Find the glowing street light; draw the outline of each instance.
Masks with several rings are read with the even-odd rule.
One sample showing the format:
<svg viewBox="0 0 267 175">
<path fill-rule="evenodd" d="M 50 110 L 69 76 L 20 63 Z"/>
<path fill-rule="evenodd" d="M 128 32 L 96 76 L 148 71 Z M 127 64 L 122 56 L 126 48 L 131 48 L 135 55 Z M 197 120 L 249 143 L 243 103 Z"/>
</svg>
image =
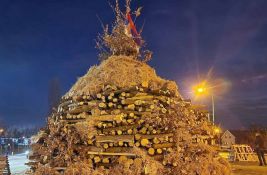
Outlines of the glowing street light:
<svg viewBox="0 0 267 175">
<path fill-rule="evenodd" d="M 214 98 L 211 88 L 208 86 L 206 81 L 204 81 L 198 84 L 193 87 L 193 91 L 196 97 L 197 96 L 201 96 L 209 94 L 211 95 L 212 105 L 212 121 L 214 125 L 215 119 L 215 111 L 214 102 Z"/>
<path fill-rule="evenodd" d="M 221 129 L 218 127 L 214 128 L 215 135 L 216 134 L 217 134 L 221 133 Z"/>
<path fill-rule="evenodd" d="M 204 91 L 204 89 L 203 88 L 199 88 L 197 89 L 198 93 L 203 93 Z"/>
</svg>

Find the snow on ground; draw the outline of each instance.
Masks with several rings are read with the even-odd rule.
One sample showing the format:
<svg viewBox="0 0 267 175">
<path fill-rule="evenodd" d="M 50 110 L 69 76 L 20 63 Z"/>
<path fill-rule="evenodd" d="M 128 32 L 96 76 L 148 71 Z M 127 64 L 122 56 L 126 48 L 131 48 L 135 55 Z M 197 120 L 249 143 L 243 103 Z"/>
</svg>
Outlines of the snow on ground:
<svg viewBox="0 0 267 175">
<path fill-rule="evenodd" d="M 27 153 L 23 153 L 21 154 L 9 155 L 8 158 L 9 156 L 9 161 L 11 173 L 13 175 L 21 175 L 25 174 L 26 171 L 29 167 L 26 165 L 24 164 L 28 162 L 28 157 L 27 159 L 28 154 Z"/>
</svg>

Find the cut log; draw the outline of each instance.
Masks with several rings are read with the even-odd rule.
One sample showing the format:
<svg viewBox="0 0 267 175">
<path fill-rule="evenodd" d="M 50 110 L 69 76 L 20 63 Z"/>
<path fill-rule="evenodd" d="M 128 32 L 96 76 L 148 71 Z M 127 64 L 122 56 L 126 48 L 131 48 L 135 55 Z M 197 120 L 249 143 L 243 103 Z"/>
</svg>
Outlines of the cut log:
<svg viewBox="0 0 267 175">
<path fill-rule="evenodd" d="M 107 121 L 111 122 L 114 121 L 121 120 L 123 119 L 123 115 L 102 115 L 98 116 L 88 116 L 88 120 L 101 121 Z"/>
<path fill-rule="evenodd" d="M 94 159 L 94 163 L 99 163 L 101 160 L 102 159 L 98 156 L 95 156 Z"/>
<path fill-rule="evenodd" d="M 139 134 L 138 138 L 140 139 L 135 138 L 138 140 L 141 139 L 150 139 L 159 138 L 157 139 L 162 138 L 171 137 L 174 135 L 171 133 L 167 133 L 169 134 L 155 134 L 149 135 Z"/>
<path fill-rule="evenodd" d="M 150 155 L 154 155 L 155 153 L 155 149 L 153 148 L 149 148 L 148 151 L 149 156 Z"/>
<path fill-rule="evenodd" d="M 147 139 L 142 139 L 141 142 L 142 147 L 143 146 L 147 146 L 149 144 L 149 140 Z"/>
<path fill-rule="evenodd" d="M 109 158 L 105 158 L 101 161 L 106 164 L 109 163 L 110 163 Z"/>
<path fill-rule="evenodd" d="M 104 152 L 96 152 L 88 151 L 87 154 L 96 155 L 111 156 L 121 156 L 132 157 L 136 157 L 136 155 L 131 153 L 118 153 Z"/>
<path fill-rule="evenodd" d="M 102 102 L 101 103 L 100 102 L 98 106 L 101 108 L 106 108 L 107 107 L 106 103 Z"/>
<path fill-rule="evenodd" d="M 93 107 L 88 105 L 84 105 L 82 106 L 78 106 L 74 108 L 69 110 L 68 113 L 71 114 L 77 114 L 85 112 L 90 112 L 91 111 Z M 97 103 L 93 104 L 97 106 Z"/>
<path fill-rule="evenodd" d="M 106 152 L 116 153 L 125 152 L 130 152 L 131 150 L 131 148 L 127 147 L 108 147 L 110 148 L 106 149 Z"/>
<path fill-rule="evenodd" d="M 115 136 L 110 135 L 106 136 L 96 136 L 95 138 L 96 142 L 102 143 L 103 142 L 114 142 L 112 143 L 121 141 L 126 142 L 134 142 L 134 136 L 132 135 L 117 135 Z"/>
<path fill-rule="evenodd" d="M 118 130 L 122 131 L 126 131 L 130 129 L 138 128 L 140 126 L 138 124 L 134 124 L 134 125 L 121 126 L 117 127 L 107 128 L 103 129 L 104 134 L 105 132 L 118 131 Z"/>
<path fill-rule="evenodd" d="M 159 144 L 153 144 L 153 148 L 157 149 L 162 148 L 170 148 L 174 146 L 174 143 L 163 143 Z"/>
</svg>

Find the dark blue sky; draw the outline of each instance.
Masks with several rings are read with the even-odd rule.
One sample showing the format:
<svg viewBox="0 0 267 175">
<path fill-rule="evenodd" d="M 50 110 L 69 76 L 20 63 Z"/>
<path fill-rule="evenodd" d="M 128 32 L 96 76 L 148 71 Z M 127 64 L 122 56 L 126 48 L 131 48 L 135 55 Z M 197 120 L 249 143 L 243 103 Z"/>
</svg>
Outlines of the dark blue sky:
<svg viewBox="0 0 267 175">
<path fill-rule="evenodd" d="M 148 44 L 148 48 L 154 52 L 153 60 L 149 64 L 156 68 L 158 74 L 166 78 L 174 80 L 178 83 L 181 93 L 186 97 L 192 96 L 189 92 L 193 82 L 205 78 L 207 74 L 211 72 L 209 76 L 212 83 L 225 82 L 223 86 L 215 90 L 215 104 L 217 120 L 223 126 L 229 128 L 240 128 L 248 126 L 253 123 L 267 126 L 267 10 L 267 0 L 261 0 L 163 0 L 133 0 L 133 7 L 144 6 L 142 15 L 138 20 L 139 27 L 145 19 L 145 27 L 142 35 Z M 25 125 L 44 124 L 48 109 L 48 91 L 51 80 L 57 78 L 60 82 L 63 94 L 70 88 L 75 81 L 87 71 L 90 66 L 98 63 L 94 40 L 97 34 L 102 32 L 101 26 L 96 16 L 97 15 L 101 18 L 104 24 L 111 24 L 114 16 L 107 0 L 0 0 L 0 120 L 11 125 Z M 207 99 L 199 102 L 205 104 L 211 104 Z"/>
</svg>

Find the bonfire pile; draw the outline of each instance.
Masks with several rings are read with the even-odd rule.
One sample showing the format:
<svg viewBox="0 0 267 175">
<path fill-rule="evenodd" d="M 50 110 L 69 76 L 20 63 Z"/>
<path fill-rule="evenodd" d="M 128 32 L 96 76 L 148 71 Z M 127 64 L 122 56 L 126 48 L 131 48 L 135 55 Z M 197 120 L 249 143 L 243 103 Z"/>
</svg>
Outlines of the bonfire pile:
<svg viewBox="0 0 267 175">
<path fill-rule="evenodd" d="M 30 164 L 33 174 L 51 174 L 104 175 L 139 175 L 143 174 L 154 175 L 175 175 L 180 174 L 191 175 L 229 175 L 229 167 L 226 161 L 218 158 L 215 150 L 209 145 L 214 137 L 212 124 L 208 121 L 206 113 L 194 109 L 190 102 L 184 100 L 179 93 L 175 82 L 163 79 L 156 75 L 155 70 L 142 61 L 137 59 L 136 53 L 139 53 L 139 48 L 132 56 L 130 52 L 126 52 L 122 42 L 120 48 L 125 54 L 118 52 L 110 52 L 105 60 L 98 66 L 91 67 L 87 74 L 79 79 L 67 94 L 63 96 L 59 105 L 49 118 L 46 128 L 42 130 L 33 139 L 32 151 Z M 133 40 L 130 36 L 126 35 L 129 40 Z M 123 36 L 124 30 L 119 30 Z M 121 35 L 117 36 L 110 34 L 114 37 L 121 37 Z M 105 35 L 104 39 L 110 35 Z M 109 41 L 112 46 L 112 40 Z"/>
</svg>

